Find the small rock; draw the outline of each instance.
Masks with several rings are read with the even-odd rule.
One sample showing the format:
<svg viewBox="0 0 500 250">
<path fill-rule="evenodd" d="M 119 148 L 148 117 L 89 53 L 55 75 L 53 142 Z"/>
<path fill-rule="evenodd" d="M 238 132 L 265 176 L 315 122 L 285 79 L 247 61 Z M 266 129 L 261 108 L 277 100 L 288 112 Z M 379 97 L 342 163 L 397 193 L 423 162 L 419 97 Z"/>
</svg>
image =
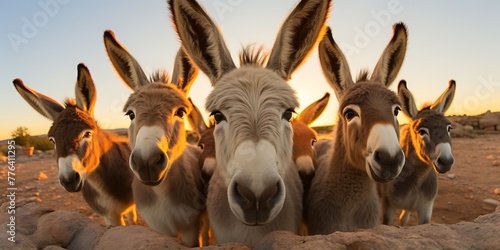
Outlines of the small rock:
<svg viewBox="0 0 500 250">
<path fill-rule="evenodd" d="M 494 190 L 493 188 L 493 193 L 497 195 L 500 195 L 500 188 L 495 188 Z"/>
<path fill-rule="evenodd" d="M 495 211 L 495 210 L 499 205 L 500 207 L 500 201 L 494 199 L 488 198 L 484 200 L 483 201 L 483 208 L 490 211 Z"/>
<path fill-rule="evenodd" d="M 37 180 L 42 181 L 40 180 L 44 180 L 48 178 L 47 175 L 42 172 L 40 172 L 38 177 Z"/>
<path fill-rule="evenodd" d="M 492 166 L 500 166 L 500 162 L 496 160 L 495 159 L 492 163 Z"/>
<path fill-rule="evenodd" d="M 457 177 L 456 174 L 447 174 L 447 177 L 450 179 L 455 179 Z"/>
<path fill-rule="evenodd" d="M 496 158 L 494 155 L 490 155 L 486 156 L 486 159 L 493 160 Z"/>
</svg>

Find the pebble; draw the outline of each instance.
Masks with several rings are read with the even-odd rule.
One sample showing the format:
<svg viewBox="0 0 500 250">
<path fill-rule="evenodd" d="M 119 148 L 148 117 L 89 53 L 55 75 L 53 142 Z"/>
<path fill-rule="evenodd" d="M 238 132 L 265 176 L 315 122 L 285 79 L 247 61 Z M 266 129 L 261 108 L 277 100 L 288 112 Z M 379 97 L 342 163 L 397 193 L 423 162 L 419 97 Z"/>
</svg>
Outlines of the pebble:
<svg viewBox="0 0 500 250">
<path fill-rule="evenodd" d="M 496 160 L 492 162 L 492 166 L 500 166 L 500 162 Z"/>
<path fill-rule="evenodd" d="M 496 158 L 494 155 L 490 155 L 486 156 L 486 159 L 493 160 Z"/>
<path fill-rule="evenodd" d="M 40 172 L 38 178 L 37 176 L 37 180 L 44 180 L 48 178 L 46 174 L 42 172 Z"/>
<path fill-rule="evenodd" d="M 458 176 L 455 174 L 447 174 L 447 177 L 450 179 L 454 179 Z"/>
<path fill-rule="evenodd" d="M 497 195 L 500 195 L 500 188 L 495 188 L 494 190 L 493 188 L 493 193 Z"/>
</svg>

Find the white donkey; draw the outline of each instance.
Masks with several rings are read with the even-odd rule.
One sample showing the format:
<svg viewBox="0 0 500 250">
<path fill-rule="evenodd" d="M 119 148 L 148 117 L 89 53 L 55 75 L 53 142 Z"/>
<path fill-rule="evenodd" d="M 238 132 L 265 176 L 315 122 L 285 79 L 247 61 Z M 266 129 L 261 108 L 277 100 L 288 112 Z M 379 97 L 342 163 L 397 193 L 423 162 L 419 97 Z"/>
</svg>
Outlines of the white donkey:
<svg viewBox="0 0 500 250">
<path fill-rule="evenodd" d="M 206 101 L 206 109 L 210 111 L 216 122 L 214 133 L 216 149 L 216 169 L 210 181 L 207 200 L 207 208 L 210 221 L 217 243 L 234 242 L 243 242 L 253 245 L 266 234 L 275 230 L 287 230 L 297 233 L 302 216 L 302 201 L 303 189 L 299 175 L 292 160 L 292 130 L 290 122 L 294 110 L 299 105 L 294 91 L 286 82 L 308 54 L 324 32 L 330 5 L 330 0 L 302 0 L 284 22 L 275 42 L 266 67 L 261 67 L 262 57 L 261 50 L 255 53 L 247 48 L 240 57 L 242 62 L 241 68 L 236 67 L 217 27 L 195 0 L 171 0 L 169 3 L 173 22 L 185 51 L 196 65 L 208 76 L 214 87 Z"/>
</svg>

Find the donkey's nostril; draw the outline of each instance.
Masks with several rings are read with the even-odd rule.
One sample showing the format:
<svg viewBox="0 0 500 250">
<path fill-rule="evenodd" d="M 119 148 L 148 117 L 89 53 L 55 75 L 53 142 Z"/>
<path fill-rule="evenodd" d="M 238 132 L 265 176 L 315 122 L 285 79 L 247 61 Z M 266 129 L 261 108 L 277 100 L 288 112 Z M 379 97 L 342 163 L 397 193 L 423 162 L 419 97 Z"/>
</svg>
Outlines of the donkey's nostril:
<svg viewBox="0 0 500 250">
<path fill-rule="evenodd" d="M 384 165 L 390 162 L 391 158 L 390 154 L 387 151 L 377 150 L 374 153 L 374 160 L 380 164 L 380 165 Z"/>
<path fill-rule="evenodd" d="M 254 194 L 249 188 L 244 185 L 241 185 L 235 182 L 234 187 L 234 188 L 236 192 L 234 192 L 236 201 L 241 205 L 242 209 L 247 210 L 253 209 L 256 201 L 256 198 Z"/>
<path fill-rule="evenodd" d="M 452 167 L 454 163 L 454 158 L 452 157 L 439 157 L 437 160 L 439 170 L 438 168 L 438 170 L 440 173 L 444 173 L 450 170 Z"/>
<path fill-rule="evenodd" d="M 160 152 L 150 161 L 152 166 L 158 166 L 159 168 L 163 168 L 166 164 L 166 155 L 162 152 Z"/>
<path fill-rule="evenodd" d="M 276 202 L 277 201 L 275 201 L 278 196 L 277 194 L 278 194 L 280 190 L 280 186 L 278 182 L 276 185 L 272 185 L 267 187 L 263 192 L 261 196 L 260 201 L 261 206 L 265 206 L 265 208 L 269 208 L 273 207 Z"/>
</svg>

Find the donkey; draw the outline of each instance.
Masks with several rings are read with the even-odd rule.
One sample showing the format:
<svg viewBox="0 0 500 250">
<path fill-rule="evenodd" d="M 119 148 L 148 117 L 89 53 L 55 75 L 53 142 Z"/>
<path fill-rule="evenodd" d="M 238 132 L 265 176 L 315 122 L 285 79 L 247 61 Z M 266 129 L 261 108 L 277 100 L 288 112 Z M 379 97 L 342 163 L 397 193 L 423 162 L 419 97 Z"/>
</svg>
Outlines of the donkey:
<svg viewBox="0 0 500 250">
<path fill-rule="evenodd" d="M 368 72 L 362 72 L 355 83 L 352 79 L 349 67 L 345 57 L 335 42 L 329 29 L 319 45 L 319 56 L 321 65 L 327 80 L 335 92 L 339 101 L 337 123 L 334 133 L 334 140 L 331 144 L 330 154 L 318 156 L 316 174 L 312 182 L 307 202 L 308 206 L 305 220 L 310 234 L 327 234 L 337 231 L 349 231 L 359 228 L 372 228 L 379 222 L 380 208 L 376 186 L 376 182 L 387 182 L 397 177 L 403 167 L 405 160 L 403 152 L 399 144 L 399 125 L 397 119 L 401 104 L 396 94 L 387 88 L 394 80 L 402 65 L 406 51 L 407 39 L 407 32 L 404 24 L 398 23 L 393 26 L 394 34 L 376 65 L 372 76 L 368 78 Z"/>
<path fill-rule="evenodd" d="M 292 160 L 292 129 L 290 123 L 294 110 L 299 105 L 295 92 L 286 82 L 294 71 L 304 60 L 323 33 L 330 6 L 330 0 L 302 0 L 285 21 L 278 35 L 265 68 L 261 67 L 259 62 L 263 61 L 262 50 L 255 53 L 247 47 L 242 54 L 243 61 L 240 68 L 236 67 L 217 27 L 195 0 L 168 0 L 174 26 L 185 51 L 196 65 L 210 78 L 213 88 L 206 99 L 205 108 L 211 113 L 216 124 L 213 132 L 216 148 L 216 168 L 210 181 L 207 200 L 207 209 L 211 226 L 218 244 L 228 242 L 243 242 L 252 245 L 268 233 L 275 230 L 287 230 L 297 233 L 302 216 L 302 200 L 303 188 L 298 174 Z"/>
<path fill-rule="evenodd" d="M 59 182 L 64 189 L 69 192 L 81 192 L 86 202 L 95 212 L 103 217 L 107 225 L 126 225 L 122 215 L 128 215 L 129 224 L 136 224 L 137 218 L 131 185 L 132 185 L 133 174 L 128 167 L 128 159 L 131 151 L 126 140 L 119 137 L 113 133 L 103 131 L 98 125 L 94 118 L 94 110 L 96 99 L 96 89 L 89 71 L 85 65 L 81 63 L 77 66 L 78 74 L 75 92 L 76 100 L 67 99 L 64 106 L 44 94 L 34 91 L 23 84 L 22 80 L 18 78 L 13 81 L 15 88 L 24 99 L 28 103 L 40 114 L 53 121 L 48 133 L 49 139 L 55 146 L 59 172 Z"/>
<path fill-rule="evenodd" d="M 184 126 L 184 116 L 190 112 L 192 108 L 186 96 L 198 72 L 197 68 L 191 66 L 186 56 L 181 49 L 176 56 L 173 77 L 177 84 L 171 83 L 167 74 L 163 71 L 156 72 L 149 80 L 141 67 L 131 54 L 117 41 L 112 31 L 108 30 L 104 34 L 104 42 L 108 56 L 118 74 L 127 85 L 133 89 L 134 93 L 130 95 L 124 107 L 124 111 L 131 121 L 128 132 L 130 146 L 132 150 L 129 161 L 130 166 L 135 176 L 132 187 L 138 211 L 148 225 L 156 231 L 172 236 L 180 235 L 182 241 L 191 246 L 198 245 L 199 216 L 201 211 L 205 209 L 205 200 L 198 161 L 200 150 L 196 147 L 186 143 L 186 132 Z"/>
<path fill-rule="evenodd" d="M 427 104 L 420 110 L 416 109 L 415 101 L 404 80 L 401 80 L 398 87 L 398 93 L 402 103 L 402 111 L 410 120 L 410 124 L 402 127 L 400 143 L 405 154 L 406 160 L 403 170 L 397 178 L 389 183 L 379 184 L 379 188 L 382 205 L 383 217 L 383 223 L 387 225 L 392 224 L 396 209 L 403 209 L 398 222 L 403 226 L 407 224 L 412 210 L 418 212 L 418 224 L 429 223 L 432 215 L 433 204 L 437 195 L 438 187 L 437 173 L 445 173 L 453 167 L 454 159 L 451 148 L 451 138 L 450 134 L 451 124 L 444 114 L 451 104 L 455 94 L 456 84 L 454 80 L 450 80 L 448 88 L 444 92 L 432 105 Z"/>
</svg>

